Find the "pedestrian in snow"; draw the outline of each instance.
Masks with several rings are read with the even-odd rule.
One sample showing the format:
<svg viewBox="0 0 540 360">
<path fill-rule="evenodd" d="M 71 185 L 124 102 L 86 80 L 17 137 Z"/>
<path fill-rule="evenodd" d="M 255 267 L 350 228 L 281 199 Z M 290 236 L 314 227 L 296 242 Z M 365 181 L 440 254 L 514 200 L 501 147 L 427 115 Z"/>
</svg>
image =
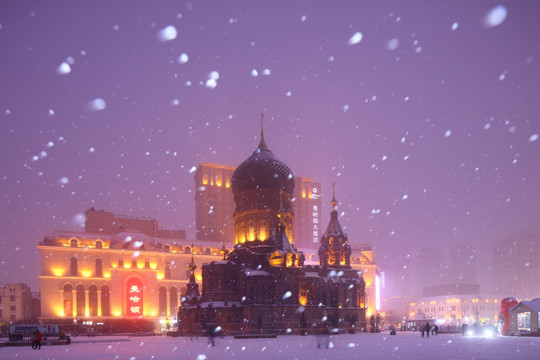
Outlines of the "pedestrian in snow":
<svg viewBox="0 0 540 360">
<path fill-rule="evenodd" d="M 215 346 L 215 342 L 214 339 L 216 335 L 215 330 L 212 326 L 209 326 L 208 329 L 208 345 L 211 346 Z"/>
<path fill-rule="evenodd" d="M 37 330 L 32 333 L 32 349 L 36 349 L 37 347 Z"/>
<path fill-rule="evenodd" d="M 439 329 L 438 325 L 436 323 L 433 329 L 434 333 L 434 335 L 438 335 Z"/>
<path fill-rule="evenodd" d="M 330 339 L 330 330 L 326 321 L 322 320 L 324 321 L 320 321 L 318 325 L 316 330 L 317 342 L 317 348 L 320 348 L 324 346 L 327 349 L 329 349 Z"/>
<path fill-rule="evenodd" d="M 42 335 L 42 334 L 38 329 L 36 332 L 36 347 L 39 349 L 41 349 Z"/>
<path fill-rule="evenodd" d="M 430 322 L 426 323 L 425 328 L 427 337 L 429 338 L 430 331 L 431 327 L 429 323 Z"/>
<path fill-rule="evenodd" d="M 420 328 L 421 336 L 424 337 L 425 327 L 425 325 L 421 325 Z"/>
</svg>

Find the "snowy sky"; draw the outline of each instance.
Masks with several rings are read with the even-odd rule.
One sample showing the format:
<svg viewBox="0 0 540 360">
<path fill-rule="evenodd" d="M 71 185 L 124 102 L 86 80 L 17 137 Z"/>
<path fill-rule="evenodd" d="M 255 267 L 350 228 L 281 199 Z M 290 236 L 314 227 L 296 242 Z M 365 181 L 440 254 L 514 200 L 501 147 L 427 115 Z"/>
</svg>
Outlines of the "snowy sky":
<svg viewBox="0 0 540 360">
<path fill-rule="evenodd" d="M 540 217 L 540 29 L 538 1 L 386 1 L 382 2 L 346 1 L 0 1 L 0 114 L 1 192 L 0 282 L 27 282 L 38 288 L 39 258 L 35 244 L 56 229 L 80 229 L 79 215 L 92 206 L 120 214 L 156 217 L 164 228 L 186 229 L 189 238 L 194 238 L 194 168 L 202 161 L 238 166 L 258 145 L 259 113 L 265 113 L 265 139 L 270 149 L 298 175 L 313 178 L 323 184 L 324 222 L 329 221 L 331 182 L 335 181 L 341 222 L 352 244 L 365 241 L 375 247 L 380 264 L 399 264 L 415 247 L 436 246 L 442 249 L 470 242 L 482 253 L 488 253 L 491 242 L 502 234 L 537 225 Z"/>
</svg>

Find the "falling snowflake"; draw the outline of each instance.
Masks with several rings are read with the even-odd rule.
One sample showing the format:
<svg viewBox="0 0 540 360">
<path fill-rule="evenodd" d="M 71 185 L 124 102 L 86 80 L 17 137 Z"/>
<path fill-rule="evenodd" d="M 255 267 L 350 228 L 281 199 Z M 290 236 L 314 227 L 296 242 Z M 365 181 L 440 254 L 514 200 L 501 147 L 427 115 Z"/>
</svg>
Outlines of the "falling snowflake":
<svg viewBox="0 0 540 360">
<path fill-rule="evenodd" d="M 101 98 L 96 98 L 88 103 L 87 106 L 88 110 L 93 111 L 100 111 L 105 109 L 106 107 L 106 102 Z"/>
<path fill-rule="evenodd" d="M 178 62 L 182 64 L 187 63 L 189 60 L 189 58 L 187 54 L 186 53 L 182 53 L 178 58 Z"/>
<path fill-rule="evenodd" d="M 494 27 L 499 25 L 503 23 L 507 16 L 507 11 L 505 7 L 501 5 L 498 5 L 489 11 L 486 15 L 484 19 L 484 26 L 487 27 Z"/>
<path fill-rule="evenodd" d="M 71 72 L 71 66 L 66 62 L 62 62 L 57 69 L 57 72 L 61 75 L 65 75 Z"/>
<path fill-rule="evenodd" d="M 398 48 L 399 44 L 399 39 L 395 38 L 391 39 L 387 42 L 387 49 L 390 50 L 396 50 Z"/>
<path fill-rule="evenodd" d="M 175 27 L 171 25 L 166 27 L 159 31 L 157 35 L 159 40 L 163 42 L 172 40 L 176 38 L 177 36 L 177 31 Z"/>
<path fill-rule="evenodd" d="M 208 80 L 206 81 L 205 86 L 212 89 L 216 87 L 217 85 L 217 81 L 219 78 L 220 77 L 219 72 L 215 71 L 211 71 L 208 76 Z"/>
<path fill-rule="evenodd" d="M 362 40 L 363 36 L 361 32 L 357 32 L 348 40 L 349 45 L 353 45 L 357 44 Z"/>
</svg>

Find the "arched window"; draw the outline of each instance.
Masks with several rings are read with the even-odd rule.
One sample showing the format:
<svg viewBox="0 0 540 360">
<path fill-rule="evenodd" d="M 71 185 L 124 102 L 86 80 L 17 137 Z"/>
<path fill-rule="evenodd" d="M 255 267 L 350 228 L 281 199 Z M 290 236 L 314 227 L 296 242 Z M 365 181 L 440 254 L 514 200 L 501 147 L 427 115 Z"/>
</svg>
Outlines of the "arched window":
<svg viewBox="0 0 540 360">
<path fill-rule="evenodd" d="M 242 223 L 241 226 L 241 243 L 245 243 L 248 238 L 248 228 L 246 224 L 244 223 Z"/>
<path fill-rule="evenodd" d="M 165 245 L 164 248 L 164 252 L 168 253 L 172 250 L 171 249 L 170 245 Z"/>
<path fill-rule="evenodd" d="M 265 221 L 261 221 L 261 222 L 259 225 L 258 234 L 258 238 L 261 240 L 266 240 L 267 236 L 266 223 Z"/>
<path fill-rule="evenodd" d="M 98 249 L 102 249 L 103 247 L 103 242 L 101 240 L 97 240 L 95 243 L 95 248 Z"/>
<path fill-rule="evenodd" d="M 104 316 L 110 316 L 110 299 L 109 288 L 106 284 L 101 287 L 101 315 Z"/>
<path fill-rule="evenodd" d="M 73 316 L 73 296 L 72 285 L 68 284 L 65 284 L 63 288 L 63 309 L 64 315 L 69 317 Z"/>
<path fill-rule="evenodd" d="M 75 256 L 71 258 L 70 263 L 70 275 L 73 276 L 78 276 L 78 261 L 77 256 Z"/>
<path fill-rule="evenodd" d="M 164 287 L 160 287 L 159 290 L 159 316 L 167 316 L 167 297 L 166 288 Z"/>
<path fill-rule="evenodd" d="M 176 317 L 177 313 L 178 305 L 178 300 L 177 291 L 176 287 L 171 287 L 170 292 L 170 315 Z"/>
<path fill-rule="evenodd" d="M 185 248 L 185 252 L 186 254 L 190 254 L 191 252 L 191 248 L 190 246 L 186 246 Z"/>
<path fill-rule="evenodd" d="M 249 227 L 248 240 L 250 241 L 254 241 L 255 239 L 255 224 L 252 222 L 250 222 Z"/>
<path fill-rule="evenodd" d="M 97 286 L 92 284 L 89 288 L 89 315 L 92 316 L 98 316 L 98 299 Z"/>
<path fill-rule="evenodd" d="M 171 279 L 171 267 L 169 262 L 166 262 L 164 269 L 164 278 L 167 279 Z"/>
<path fill-rule="evenodd" d="M 86 307 L 85 296 L 85 287 L 81 284 L 76 287 L 76 304 L 77 308 L 76 315 L 79 316 L 86 316 L 85 311 Z"/>
<path fill-rule="evenodd" d="M 102 259 L 99 258 L 95 260 L 95 277 L 103 277 L 103 268 Z"/>
<path fill-rule="evenodd" d="M 72 247 L 78 247 L 78 243 L 77 239 L 73 238 L 72 240 L 71 238 L 70 245 Z"/>
</svg>

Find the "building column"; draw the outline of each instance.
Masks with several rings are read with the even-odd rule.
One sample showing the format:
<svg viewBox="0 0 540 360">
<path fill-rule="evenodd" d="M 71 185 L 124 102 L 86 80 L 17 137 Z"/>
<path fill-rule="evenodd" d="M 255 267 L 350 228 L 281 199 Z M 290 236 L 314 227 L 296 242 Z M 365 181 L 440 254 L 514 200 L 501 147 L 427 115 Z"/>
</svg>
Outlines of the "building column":
<svg viewBox="0 0 540 360">
<path fill-rule="evenodd" d="M 101 290 L 97 290 L 97 314 L 100 318 L 102 316 L 102 312 L 101 297 Z"/>
<path fill-rule="evenodd" d="M 85 289 L 85 311 L 84 316 L 89 316 L 89 291 L 86 287 Z"/>
<path fill-rule="evenodd" d="M 167 308 L 167 312 L 166 312 L 168 317 L 170 317 L 170 289 L 167 288 L 166 291 Z"/>
<path fill-rule="evenodd" d="M 61 312 L 60 311 L 61 316 L 66 316 L 69 314 L 65 314 L 64 301 L 64 291 L 65 290 L 61 289 L 59 291 L 60 297 L 59 295 L 59 300 Z"/>
<path fill-rule="evenodd" d="M 76 291 L 72 290 L 72 317 L 77 317 L 77 295 Z"/>
</svg>

